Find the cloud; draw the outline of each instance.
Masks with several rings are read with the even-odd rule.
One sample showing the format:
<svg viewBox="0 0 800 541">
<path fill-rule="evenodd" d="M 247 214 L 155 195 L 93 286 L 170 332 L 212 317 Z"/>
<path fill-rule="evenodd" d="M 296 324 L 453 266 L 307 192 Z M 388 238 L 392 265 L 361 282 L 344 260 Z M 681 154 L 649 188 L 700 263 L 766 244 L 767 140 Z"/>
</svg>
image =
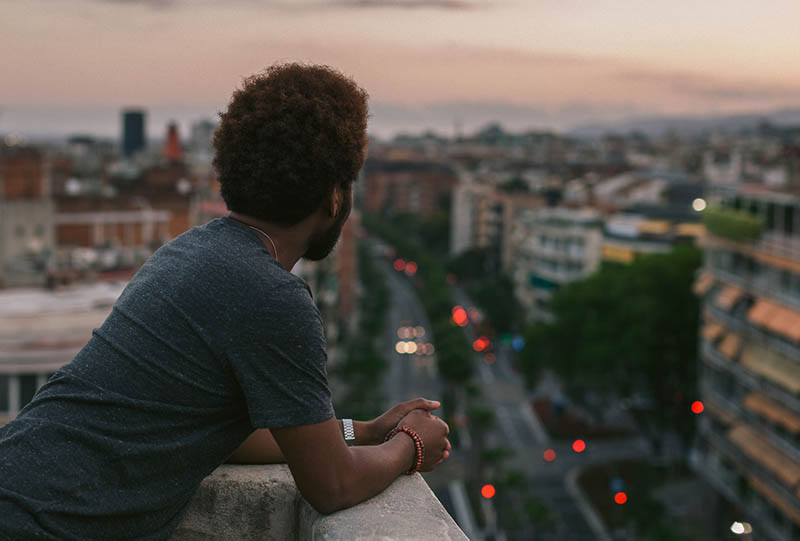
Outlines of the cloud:
<svg viewBox="0 0 800 541">
<path fill-rule="evenodd" d="M 258 4 L 265 8 L 292 11 L 325 10 L 338 9 L 399 9 L 414 10 L 431 9 L 461 11 L 484 7 L 488 5 L 485 0 L 273 0 L 261 3 L 254 0 L 238 0 L 243 3 Z M 166 9 L 180 6 L 187 7 L 191 4 L 188 0 L 93 0 L 101 3 L 124 5 L 140 5 L 156 9 Z"/>
<path fill-rule="evenodd" d="M 107 4 L 132 5 L 143 5 L 151 8 L 160 9 L 164 9 L 172 7 L 176 4 L 176 0 L 97 0 Z"/>
<path fill-rule="evenodd" d="M 680 95 L 697 98 L 729 102 L 796 99 L 800 94 L 800 85 L 772 84 L 767 84 L 760 82 L 740 80 L 727 80 L 715 77 L 685 71 L 669 70 L 660 71 L 650 70 L 628 70 L 619 72 L 618 76 L 621 80 L 634 83 L 639 82 L 670 90 Z"/>
<path fill-rule="evenodd" d="M 469 10 L 486 5 L 482 2 L 462 0 L 336 0 L 332 2 L 317 3 L 318 6 L 327 6 L 347 8 L 382 8 L 405 9 L 434 9 L 457 10 Z"/>
</svg>

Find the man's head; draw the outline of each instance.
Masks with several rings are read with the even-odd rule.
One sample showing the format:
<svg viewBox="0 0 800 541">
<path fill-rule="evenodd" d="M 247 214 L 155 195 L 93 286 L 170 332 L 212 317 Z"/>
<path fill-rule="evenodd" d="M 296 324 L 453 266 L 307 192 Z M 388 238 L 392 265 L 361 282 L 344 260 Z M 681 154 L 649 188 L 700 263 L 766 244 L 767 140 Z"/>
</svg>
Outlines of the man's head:
<svg viewBox="0 0 800 541">
<path fill-rule="evenodd" d="M 332 229 L 311 237 L 306 258 L 321 259 L 333 248 L 350 210 L 352 184 L 364 162 L 367 143 L 367 94 L 351 79 L 328 67 L 297 64 L 283 64 L 270 67 L 264 72 L 245 79 L 243 87 L 235 92 L 226 112 L 220 114 L 221 122 L 213 138 L 216 151 L 214 163 L 221 186 L 221 194 L 230 210 L 281 226 L 291 226 L 306 218 L 334 199 L 338 201 Z"/>
</svg>

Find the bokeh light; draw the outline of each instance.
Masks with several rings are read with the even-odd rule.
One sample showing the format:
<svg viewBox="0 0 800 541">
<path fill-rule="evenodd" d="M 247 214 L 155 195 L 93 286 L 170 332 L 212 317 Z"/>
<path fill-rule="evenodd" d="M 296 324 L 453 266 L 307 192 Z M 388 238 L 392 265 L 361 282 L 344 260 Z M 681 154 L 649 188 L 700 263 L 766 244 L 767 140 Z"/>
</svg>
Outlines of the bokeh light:
<svg viewBox="0 0 800 541">
<path fill-rule="evenodd" d="M 582 452 L 586 449 L 586 445 L 584 440 L 580 439 L 578 439 L 573 442 L 572 446 L 573 450 L 577 453 L 581 453 Z"/>
<path fill-rule="evenodd" d="M 467 311 L 469 319 L 477 324 L 478 324 L 482 321 L 483 317 L 479 310 L 474 307 L 470 307 Z"/>
<path fill-rule="evenodd" d="M 477 352 L 481 352 L 485 350 L 490 346 L 490 342 L 488 338 L 484 336 L 481 336 L 473 342 L 473 349 Z"/>
<path fill-rule="evenodd" d="M 548 462 L 552 462 L 555 460 L 556 456 L 556 452 L 552 449 L 548 449 L 544 451 L 543 456 L 544 460 Z"/>
<path fill-rule="evenodd" d="M 496 356 L 492 353 L 489 353 L 485 354 L 483 359 L 486 365 L 492 365 L 496 360 Z"/>
<path fill-rule="evenodd" d="M 485 484 L 481 489 L 481 493 L 482 497 L 486 499 L 490 499 L 494 497 L 496 493 L 495 487 L 491 484 Z"/>
<path fill-rule="evenodd" d="M 452 311 L 452 318 L 455 324 L 461 327 L 466 326 L 468 322 L 468 318 L 466 310 L 460 306 L 455 306 Z"/>
<path fill-rule="evenodd" d="M 702 402 L 700 401 L 694 401 L 691 406 L 691 411 L 695 414 L 699 414 L 703 412 L 704 410 L 704 406 Z"/>
<path fill-rule="evenodd" d="M 707 206 L 707 204 L 705 200 L 701 198 L 695 198 L 692 204 L 692 207 L 695 211 L 700 212 L 704 210 Z"/>
<path fill-rule="evenodd" d="M 418 267 L 417 263 L 413 261 L 409 261 L 405 266 L 405 271 L 407 275 L 411 276 L 415 275 L 418 269 Z"/>
<path fill-rule="evenodd" d="M 404 260 L 399 258 L 394 261 L 393 266 L 393 267 L 396 271 L 401 272 L 405 269 L 405 265 L 406 265 Z"/>
<path fill-rule="evenodd" d="M 620 505 L 625 504 L 627 501 L 627 496 L 625 492 L 617 492 L 614 497 L 615 504 L 616 503 Z"/>
</svg>

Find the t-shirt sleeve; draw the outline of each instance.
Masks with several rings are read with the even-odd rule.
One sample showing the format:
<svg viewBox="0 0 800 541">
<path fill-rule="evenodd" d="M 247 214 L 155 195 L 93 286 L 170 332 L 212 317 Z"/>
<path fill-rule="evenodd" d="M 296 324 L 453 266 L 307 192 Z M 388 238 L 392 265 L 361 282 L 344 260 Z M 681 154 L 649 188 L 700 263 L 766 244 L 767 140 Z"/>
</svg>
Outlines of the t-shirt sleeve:
<svg viewBox="0 0 800 541">
<path fill-rule="evenodd" d="M 254 428 L 273 428 L 314 424 L 330 419 L 334 414 L 326 370 L 327 353 L 322 318 L 305 286 L 292 284 L 279 287 L 262 297 L 255 295 L 237 307 L 238 318 L 236 339 L 229 342 L 227 354 L 228 360 L 244 395 L 250 419 Z"/>
</svg>

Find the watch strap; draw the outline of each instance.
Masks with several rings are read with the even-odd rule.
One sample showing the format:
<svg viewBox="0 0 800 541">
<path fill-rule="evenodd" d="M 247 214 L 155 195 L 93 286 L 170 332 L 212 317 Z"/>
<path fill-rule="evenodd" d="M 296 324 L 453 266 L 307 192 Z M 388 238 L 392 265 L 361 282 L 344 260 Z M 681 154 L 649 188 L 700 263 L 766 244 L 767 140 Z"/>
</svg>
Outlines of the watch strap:
<svg viewBox="0 0 800 541">
<path fill-rule="evenodd" d="M 352 419 L 342 419 L 342 423 L 345 443 L 349 446 L 353 446 L 355 443 L 355 434 L 354 427 Z"/>
</svg>

